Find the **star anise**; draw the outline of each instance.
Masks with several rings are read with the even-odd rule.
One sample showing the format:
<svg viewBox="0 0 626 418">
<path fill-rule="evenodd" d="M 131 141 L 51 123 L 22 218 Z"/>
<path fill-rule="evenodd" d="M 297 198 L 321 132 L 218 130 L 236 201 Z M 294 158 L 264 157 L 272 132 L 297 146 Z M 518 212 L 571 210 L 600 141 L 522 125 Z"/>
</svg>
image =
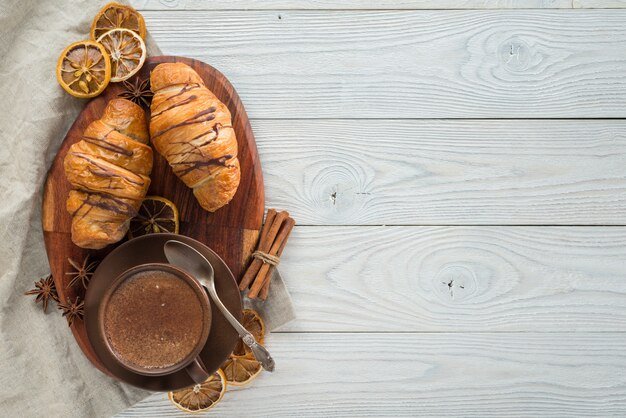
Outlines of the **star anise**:
<svg viewBox="0 0 626 418">
<path fill-rule="evenodd" d="M 93 273 L 94 268 L 97 266 L 98 262 L 93 262 L 89 263 L 89 255 L 87 255 L 83 261 L 82 265 L 80 265 L 72 259 L 68 258 L 68 260 L 71 265 L 76 271 L 64 273 L 67 275 L 73 276 L 67 287 L 71 287 L 75 284 L 80 281 L 83 287 L 86 289 Z"/>
<path fill-rule="evenodd" d="M 59 303 L 57 308 L 63 311 L 62 316 L 66 317 L 68 323 L 68 327 L 72 325 L 74 320 L 77 318 L 83 319 L 84 313 L 84 301 L 81 301 L 78 295 L 73 303 L 69 298 L 67 303 Z"/>
<path fill-rule="evenodd" d="M 51 299 L 58 303 L 59 300 L 55 284 L 52 275 L 48 275 L 48 276 L 41 279 L 35 283 L 35 288 L 25 293 L 25 295 L 36 295 L 35 303 L 43 302 L 43 309 L 45 313 L 47 310 L 49 300 Z"/>
<path fill-rule="evenodd" d="M 133 83 L 127 80 L 123 80 L 123 85 L 126 90 L 118 94 L 118 98 L 119 97 L 129 100 L 135 103 L 146 107 L 150 107 L 150 103 L 152 99 L 153 94 L 150 88 L 149 82 L 149 78 L 142 81 L 138 77 L 134 77 Z"/>
</svg>

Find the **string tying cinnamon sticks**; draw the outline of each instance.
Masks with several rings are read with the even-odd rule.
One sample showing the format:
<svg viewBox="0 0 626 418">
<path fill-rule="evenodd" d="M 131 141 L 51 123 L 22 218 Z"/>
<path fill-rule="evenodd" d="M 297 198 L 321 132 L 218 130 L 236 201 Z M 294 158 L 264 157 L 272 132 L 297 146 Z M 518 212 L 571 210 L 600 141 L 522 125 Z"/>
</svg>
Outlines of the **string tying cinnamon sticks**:
<svg viewBox="0 0 626 418">
<path fill-rule="evenodd" d="M 248 298 L 253 299 L 259 297 L 264 301 L 267 297 L 274 268 L 280 263 L 280 257 L 288 239 L 289 235 L 295 224 L 295 222 L 285 210 L 277 213 L 275 209 L 269 209 L 267 213 L 265 223 L 261 231 L 257 249 L 252 255 L 253 258 L 240 283 L 239 287 L 241 291 L 249 288 L 248 294 Z"/>
<path fill-rule="evenodd" d="M 272 266 L 277 266 L 280 262 L 280 258 L 264 252 L 256 250 L 251 256 L 260 259 L 263 263 L 268 264 Z"/>
</svg>

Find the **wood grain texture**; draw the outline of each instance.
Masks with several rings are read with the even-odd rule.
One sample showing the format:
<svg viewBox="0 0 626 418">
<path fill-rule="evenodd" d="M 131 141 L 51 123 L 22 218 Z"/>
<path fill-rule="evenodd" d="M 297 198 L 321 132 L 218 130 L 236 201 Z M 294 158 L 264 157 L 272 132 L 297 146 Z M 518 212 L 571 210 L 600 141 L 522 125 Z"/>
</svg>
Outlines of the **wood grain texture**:
<svg viewBox="0 0 626 418">
<path fill-rule="evenodd" d="M 538 8 L 542 9 L 559 8 L 568 9 L 572 7 L 572 0 L 385 0 L 374 2 L 369 0 L 232 0 L 131 0 L 131 4 L 140 11 L 153 10 L 290 10 L 322 10 L 379 9 L 403 9 L 410 10 L 433 9 L 531 9 Z M 600 1 L 593 1 L 597 6 Z"/>
<path fill-rule="evenodd" d="M 626 97 L 626 56 L 622 47 L 626 41 L 626 11 L 571 11 L 548 10 L 536 11 L 297 11 L 280 13 L 267 11 L 178 11 L 172 12 L 146 11 L 144 15 L 153 36 L 163 50 L 173 54 L 195 57 L 211 64 L 228 76 L 240 92 L 251 117 L 276 119 L 295 118 L 493 118 L 624 117 Z"/>
<path fill-rule="evenodd" d="M 626 217 L 626 122 L 615 120 L 419 120 L 415 121 L 395 120 L 258 120 L 253 122 L 258 141 L 266 182 L 268 206 L 288 209 L 300 225 L 384 225 L 516 224 L 625 224 Z"/>
<path fill-rule="evenodd" d="M 297 227 L 282 257 L 281 272 L 297 309 L 297 318 L 279 331 L 316 332 L 373 332 L 442 331 L 466 332 L 511 331 L 623 331 L 626 327 L 626 228 L 570 227 Z"/>
<path fill-rule="evenodd" d="M 617 7 L 621 1 L 496 1 L 444 0 L 440 1 L 290 0 L 253 1 L 137 0 L 132 3 L 143 10 L 150 30 L 164 51 L 201 58 L 223 71 L 241 92 L 253 122 L 263 162 L 269 206 L 289 209 L 300 225 L 391 224 L 624 224 L 624 121 L 510 121 L 514 118 L 596 118 L 625 116 L 626 11 L 423 11 L 417 9 Z M 278 364 L 276 374 L 263 374 L 247 388 L 229 391 L 222 403 L 205 416 L 543 416 L 626 416 L 626 336 L 626 229 L 619 227 L 464 227 L 298 226 L 285 251 L 280 269 L 296 305 L 298 318 L 266 341 Z M 155 395 L 119 416 L 183 417 L 163 395 Z M 510 118 L 502 121 L 397 120 L 404 118 Z M 368 12 L 361 9 L 415 9 Z"/>
<path fill-rule="evenodd" d="M 572 0 L 573 8 L 593 8 L 598 9 L 621 8 L 626 8 L 626 0 Z"/>
<path fill-rule="evenodd" d="M 565 9 L 578 8 L 603 9 L 626 8 L 626 0 L 386 0 L 374 2 L 368 0 L 216 0 L 208 2 L 204 0 L 131 0 L 131 4 L 140 11 L 152 10 L 311 10 L 417 10 L 492 9 Z"/>
<path fill-rule="evenodd" d="M 198 240 L 208 245 L 224 259 L 237 279 L 240 275 L 243 263 L 248 257 L 251 246 L 249 241 L 255 238 L 255 232 L 261 227 L 264 208 L 264 194 L 262 172 L 253 134 L 244 108 L 235 90 L 225 77 L 215 69 L 204 63 L 185 58 L 164 56 L 149 58 L 139 74 L 142 79 L 148 77 L 149 71 L 161 62 L 185 62 L 200 74 L 208 88 L 229 108 L 232 116 L 232 124 L 238 140 L 238 157 L 241 167 L 241 178 L 238 190 L 233 199 L 228 205 L 213 213 L 206 212 L 198 204 L 192 193 L 174 174 L 165 159 L 155 152 L 149 195 L 163 196 L 175 202 L 180 214 L 180 233 Z M 88 253 L 92 259 L 101 259 L 116 246 L 111 245 L 100 251 L 90 251 L 75 246 L 71 240 L 71 216 L 66 209 L 66 200 L 71 186 L 65 176 L 63 161 L 70 146 L 81 140 L 85 129 L 92 121 L 100 118 L 108 101 L 116 97 L 122 88 L 118 84 L 109 86 L 102 95 L 88 102 L 67 134 L 48 173 L 44 189 L 42 217 L 45 244 L 51 271 L 62 303 L 85 293 L 76 287 L 67 287 L 72 276 L 66 274 L 73 271 L 67 259 L 82 261 Z M 72 329 L 79 345 L 94 364 L 103 369 L 88 340 L 83 320 L 74 321 Z"/>
<path fill-rule="evenodd" d="M 623 334 L 487 334 L 473 335 L 439 334 L 273 334 L 267 339 L 278 366 L 272 375 L 264 373 L 246 389 L 226 392 L 223 401 L 204 416 L 235 417 L 247 416 L 256 417 L 343 417 L 370 416 L 374 417 L 425 416 L 501 417 L 505 416 L 554 417 L 623 416 L 626 412 L 626 340 Z M 116 417 L 187 417 L 173 407 L 164 394 L 151 397 Z"/>
</svg>

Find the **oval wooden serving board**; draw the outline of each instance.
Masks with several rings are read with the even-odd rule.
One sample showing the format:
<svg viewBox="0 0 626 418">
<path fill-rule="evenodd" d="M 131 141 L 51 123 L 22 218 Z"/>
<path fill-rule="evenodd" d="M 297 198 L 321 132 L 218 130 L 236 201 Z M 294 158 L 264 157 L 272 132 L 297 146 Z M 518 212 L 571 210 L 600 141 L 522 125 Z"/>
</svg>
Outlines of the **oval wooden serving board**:
<svg viewBox="0 0 626 418">
<path fill-rule="evenodd" d="M 252 130 L 243 105 L 232 85 L 221 73 L 209 65 L 193 59 L 169 56 L 149 57 L 138 75 L 142 80 L 148 78 L 151 70 L 157 65 L 164 62 L 182 62 L 192 67 L 203 79 L 207 87 L 229 108 L 238 143 L 238 156 L 241 167 L 241 181 L 235 196 L 229 204 L 214 213 L 210 213 L 202 209 L 189 189 L 175 176 L 164 158 L 155 152 L 149 194 L 163 196 L 173 201 L 180 211 L 180 233 L 198 240 L 209 246 L 224 259 L 236 278 L 240 280 L 242 269 L 256 242 L 264 214 L 264 191 L 261 167 Z M 81 262 L 89 254 L 93 260 L 101 259 L 119 243 L 98 251 L 82 249 L 73 244 L 70 237 L 71 217 L 66 208 L 66 200 L 71 187 L 64 174 L 63 161 L 70 146 L 81 140 L 85 128 L 93 121 L 100 118 L 108 101 L 117 97 L 123 89 L 122 83 L 111 83 L 102 95 L 89 101 L 68 132 L 48 173 L 44 190 L 42 219 L 45 245 L 52 274 L 62 303 L 85 294 L 78 287 L 68 288 L 71 275 L 65 274 L 72 271 L 68 258 Z M 72 326 L 72 331 L 79 345 L 87 357 L 101 370 L 108 373 L 95 354 L 89 343 L 83 320 L 76 320 Z"/>
</svg>

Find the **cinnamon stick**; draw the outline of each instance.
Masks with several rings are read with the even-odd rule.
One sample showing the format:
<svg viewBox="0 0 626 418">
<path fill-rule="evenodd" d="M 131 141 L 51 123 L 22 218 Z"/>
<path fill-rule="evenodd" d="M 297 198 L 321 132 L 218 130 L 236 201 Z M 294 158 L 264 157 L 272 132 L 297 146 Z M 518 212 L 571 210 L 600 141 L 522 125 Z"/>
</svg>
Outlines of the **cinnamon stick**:
<svg viewBox="0 0 626 418">
<path fill-rule="evenodd" d="M 274 242 L 269 250 L 269 254 L 280 257 L 284 248 L 290 233 L 296 223 L 292 218 L 288 218 L 280 228 Z M 266 281 L 269 282 L 272 275 L 267 273 L 273 270 L 271 264 L 262 263 L 262 264 L 248 293 L 248 297 L 252 299 L 256 298 L 263 287 Z"/>
<path fill-rule="evenodd" d="M 264 301 L 266 300 L 269 292 L 270 283 L 273 276 L 273 273 L 276 267 L 277 266 L 271 266 L 267 273 L 267 279 L 265 280 L 260 292 L 259 293 L 259 297 Z M 287 242 L 289 236 L 288 232 L 287 236 L 278 250 L 277 255 L 280 257 Z M 290 218 L 294 226 L 296 221 Z M 292 225 L 291 229 L 294 227 Z"/>
<path fill-rule="evenodd" d="M 244 290 L 250 285 L 257 273 L 260 266 L 255 263 L 256 258 L 252 258 L 252 259 L 241 280 L 239 286 L 240 291 Z M 268 232 L 272 225 L 276 215 L 276 209 L 269 209 L 266 216 L 265 222 L 262 226 L 257 245 L 257 249 L 261 251 L 261 245 L 266 242 L 266 236 Z"/>
<path fill-rule="evenodd" d="M 270 279 L 266 280 L 264 284 L 259 293 L 259 298 L 264 301 L 267 299 L 269 293 L 269 289 L 271 281 L 272 274 L 273 276 L 274 269 L 270 269 L 269 276 L 270 274 Z"/>
<path fill-rule="evenodd" d="M 262 246 L 265 246 L 267 241 L 267 235 L 275 219 L 276 215 L 276 209 L 269 209 L 266 216 L 265 222 L 261 230 L 257 246 L 257 250 L 263 251 Z M 240 291 L 244 290 L 251 284 L 257 273 L 260 268 L 259 264 L 254 262 L 258 260 L 254 257 L 250 263 L 240 283 L 239 287 Z"/>
<path fill-rule="evenodd" d="M 265 223 L 262 229 L 259 240 L 258 251 L 267 252 L 269 251 L 271 246 L 274 241 L 279 228 L 285 218 L 289 216 L 288 212 L 284 211 L 277 214 L 274 209 L 269 209 L 267 214 Z M 252 283 L 263 263 L 256 258 L 253 258 L 240 283 L 239 287 L 240 291 L 245 290 Z"/>
</svg>

